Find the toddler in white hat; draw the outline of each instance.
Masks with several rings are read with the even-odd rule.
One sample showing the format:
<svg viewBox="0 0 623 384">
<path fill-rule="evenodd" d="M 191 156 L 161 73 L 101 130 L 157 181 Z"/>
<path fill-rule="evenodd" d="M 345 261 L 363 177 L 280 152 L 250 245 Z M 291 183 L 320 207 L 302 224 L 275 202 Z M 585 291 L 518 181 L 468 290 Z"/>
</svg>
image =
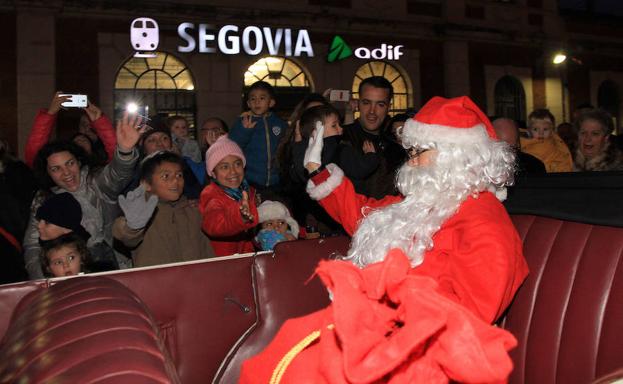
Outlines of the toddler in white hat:
<svg viewBox="0 0 623 384">
<path fill-rule="evenodd" d="M 256 236 L 256 241 L 263 250 L 272 250 L 277 242 L 297 240 L 299 232 L 299 225 L 290 215 L 289 211 L 282 203 L 275 201 L 264 201 L 258 208 L 258 213 L 260 225 L 260 230 Z"/>
</svg>

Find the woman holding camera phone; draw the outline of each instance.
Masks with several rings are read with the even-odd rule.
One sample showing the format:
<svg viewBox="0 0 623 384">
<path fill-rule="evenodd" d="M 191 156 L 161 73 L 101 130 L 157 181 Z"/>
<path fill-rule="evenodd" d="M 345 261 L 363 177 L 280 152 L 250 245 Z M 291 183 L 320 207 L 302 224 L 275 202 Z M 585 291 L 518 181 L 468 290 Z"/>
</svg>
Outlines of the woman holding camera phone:
<svg viewBox="0 0 623 384">
<path fill-rule="evenodd" d="M 58 90 L 54 95 L 47 110 L 45 109 L 40 109 L 36 116 L 30 133 L 26 142 L 24 159 L 26 164 L 32 167 L 35 157 L 38 152 L 49 140 L 59 111 L 63 108 L 63 104 L 71 101 L 72 97 Z M 108 161 L 112 160 L 116 144 L 115 130 L 109 118 L 103 114 L 101 110 L 94 104 L 88 103 L 87 107 L 81 107 L 85 112 L 91 127 L 95 132 L 96 136 L 102 143 L 108 156 Z M 94 138 L 91 132 L 91 135 L 85 133 L 86 129 L 81 128 L 81 132 L 85 134 L 93 142 Z"/>
</svg>

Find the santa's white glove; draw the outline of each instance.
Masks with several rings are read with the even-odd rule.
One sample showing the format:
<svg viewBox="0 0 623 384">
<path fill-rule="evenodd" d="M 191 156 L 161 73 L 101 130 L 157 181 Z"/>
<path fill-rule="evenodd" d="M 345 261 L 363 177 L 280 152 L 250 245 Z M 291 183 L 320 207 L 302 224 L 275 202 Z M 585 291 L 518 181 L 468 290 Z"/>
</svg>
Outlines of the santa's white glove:
<svg viewBox="0 0 623 384">
<path fill-rule="evenodd" d="M 316 127 L 309 139 L 308 146 L 305 152 L 304 157 L 304 166 L 310 163 L 314 163 L 320 166 L 322 165 L 321 154 L 322 156 L 323 140 L 324 133 L 325 127 L 321 121 L 316 122 Z"/>
<path fill-rule="evenodd" d="M 147 201 L 145 198 L 145 189 L 142 183 L 139 187 L 132 191 L 128 192 L 127 197 L 119 196 L 119 204 L 125 216 L 128 227 L 132 229 L 140 229 L 145 227 L 151 218 L 158 203 L 158 199 L 156 195 L 151 195 Z"/>
</svg>

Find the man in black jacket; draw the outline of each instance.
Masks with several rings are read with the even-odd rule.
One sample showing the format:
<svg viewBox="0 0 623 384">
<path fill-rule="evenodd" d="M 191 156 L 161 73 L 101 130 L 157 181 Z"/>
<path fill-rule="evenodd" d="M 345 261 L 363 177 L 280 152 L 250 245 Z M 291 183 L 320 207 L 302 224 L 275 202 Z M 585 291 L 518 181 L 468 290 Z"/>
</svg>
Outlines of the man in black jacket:
<svg viewBox="0 0 623 384">
<path fill-rule="evenodd" d="M 364 79 L 359 86 L 358 109 L 361 115 L 354 123 L 344 126 L 343 140 L 356 150 L 363 153 L 364 143 L 368 142 L 373 144 L 375 152 L 379 154 L 380 162 L 377 170 L 365 179 L 352 179 L 356 192 L 371 197 L 379 199 L 389 194 L 397 194 L 395 187 L 394 178 L 396 170 L 401 164 L 404 158 L 404 149 L 392 140 L 386 131 L 388 113 L 393 94 L 393 88 L 390 82 L 383 77 L 375 76 Z"/>
</svg>

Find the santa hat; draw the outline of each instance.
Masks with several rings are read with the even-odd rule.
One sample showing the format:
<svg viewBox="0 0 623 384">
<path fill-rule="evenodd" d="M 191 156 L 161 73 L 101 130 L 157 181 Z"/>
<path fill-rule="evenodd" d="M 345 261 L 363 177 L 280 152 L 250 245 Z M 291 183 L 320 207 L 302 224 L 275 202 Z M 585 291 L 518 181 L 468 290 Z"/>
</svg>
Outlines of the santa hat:
<svg viewBox="0 0 623 384">
<path fill-rule="evenodd" d="M 240 147 L 233 141 L 227 137 L 227 135 L 220 136 L 206 151 L 206 170 L 209 176 L 215 178 L 214 169 L 218 164 L 219 162 L 229 155 L 233 155 L 242 159 L 243 167 L 246 166 L 246 159 Z"/>
<path fill-rule="evenodd" d="M 290 232 L 297 238 L 299 234 L 299 226 L 297 222 L 291 217 L 289 212 L 287 208 L 281 203 L 277 201 L 270 201 L 265 201 L 257 207 L 259 219 L 259 222 L 262 223 L 269 220 L 284 220 L 288 224 L 290 228 Z"/>
<path fill-rule="evenodd" d="M 468 96 L 462 96 L 456 98 L 448 99 L 441 97 L 435 97 L 425 104 L 414 117 L 406 122 L 401 133 L 403 137 L 413 139 L 406 142 L 415 141 L 422 144 L 432 143 L 464 144 L 477 142 L 489 139 L 497 139 L 493 126 L 486 116 Z"/>
</svg>

